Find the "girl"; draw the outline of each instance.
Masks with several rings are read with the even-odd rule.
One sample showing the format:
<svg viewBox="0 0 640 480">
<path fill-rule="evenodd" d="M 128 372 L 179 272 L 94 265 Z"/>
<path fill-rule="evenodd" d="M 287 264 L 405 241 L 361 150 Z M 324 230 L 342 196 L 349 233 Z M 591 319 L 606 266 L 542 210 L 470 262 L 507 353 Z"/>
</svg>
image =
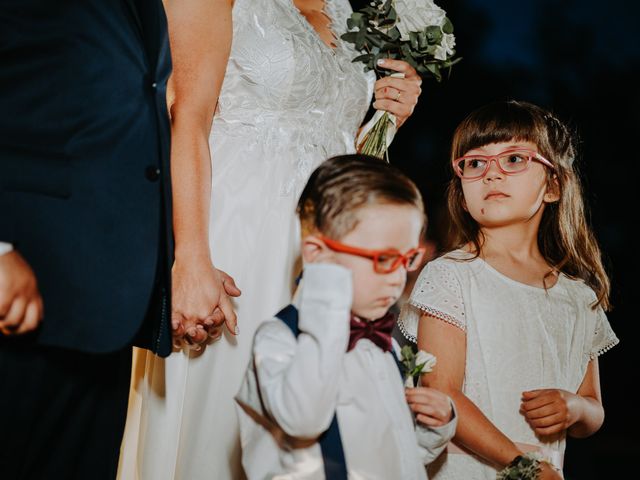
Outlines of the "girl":
<svg viewBox="0 0 640 480">
<path fill-rule="evenodd" d="M 575 151 L 569 130 L 550 113 L 534 105 L 513 101 L 493 104 L 477 110 L 461 123 L 454 135 L 452 151 L 453 176 L 448 189 L 448 201 L 453 233 L 447 243 L 446 255 L 433 261 L 422 271 L 399 323 L 408 338 L 438 357 L 438 365 L 422 382 L 448 394 L 458 406 L 459 422 L 454 441 L 429 470 L 433 479 L 495 479 L 497 471 L 506 469 L 523 471 L 531 461 L 540 473 L 530 477 L 521 472 L 519 478 L 560 479 L 566 435 L 585 438 L 598 430 L 603 421 L 597 357 L 618 342 L 603 312 L 609 308 L 609 282 L 601 261 L 599 248 L 586 222 L 579 180 L 573 166 Z"/>
</svg>

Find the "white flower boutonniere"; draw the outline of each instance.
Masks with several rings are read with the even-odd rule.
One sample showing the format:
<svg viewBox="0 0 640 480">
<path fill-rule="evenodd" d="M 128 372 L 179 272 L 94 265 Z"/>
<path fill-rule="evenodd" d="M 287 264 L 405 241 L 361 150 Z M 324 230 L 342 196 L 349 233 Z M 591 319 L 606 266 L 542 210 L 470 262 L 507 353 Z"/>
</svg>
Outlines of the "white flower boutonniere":
<svg viewBox="0 0 640 480">
<path fill-rule="evenodd" d="M 405 382 L 404 383 L 406 388 L 412 388 L 416 386 L 416 381 L 419 375 L 432 372 L 436 364 L 436 356 L 421 349 L 416 354 L 412 347 L 407 345 L 401 349 L 401 365 L 402 363 Z"/>
</svg>

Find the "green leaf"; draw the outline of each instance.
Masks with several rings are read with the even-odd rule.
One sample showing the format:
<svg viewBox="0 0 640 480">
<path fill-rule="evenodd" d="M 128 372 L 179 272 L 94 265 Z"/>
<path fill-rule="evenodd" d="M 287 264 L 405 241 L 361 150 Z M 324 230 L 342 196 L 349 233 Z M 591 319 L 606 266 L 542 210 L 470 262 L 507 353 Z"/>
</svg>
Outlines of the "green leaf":
<svg viewBox="0 0 640 480">
<path fill-rule="evenodd" d="M 358 56 L 353 59 L 353 62 L 362 62 L 366 63 L 374 56 L 371 54 L 365 54 Z"/>
<path fill-rule="evenodd" d="M 359 34 L 359 32 L 348 32 L 341 35 L 340 38 L 345 41 L 349 43 L 355 43 L 357 38 Z"/>
<path fill-rule="evenodd" d="M 445 21 L 443 26 L 442 27 L 442 31 L 447 34 L 453 34 L 454 29 L 453 26 L 452 22 L 447 18 L 445 16 Z"/>
<path fill-rule="evenodd" d="M 398 28 L 396 27 L 392 28 L 394 29 L 389 30 L 388 35 L 392 41 L 396 41 L 400 40 L 401 34 Z"/>
<path fill-rule="evenodd" d="M 416 32 L 409 32 L 409 40 L 411 48 L 418 49 L 419 41 L 419 34 Z"/>
<path fill-rule="evenodd" d="M 425 29 L 425 31 L 420 33 L 425 33 L 428 43 L 433 44 L 435 43 L 439 45 L 442 39 L 442 29 L 438 26 L 430 26 Z"/>
</svg>

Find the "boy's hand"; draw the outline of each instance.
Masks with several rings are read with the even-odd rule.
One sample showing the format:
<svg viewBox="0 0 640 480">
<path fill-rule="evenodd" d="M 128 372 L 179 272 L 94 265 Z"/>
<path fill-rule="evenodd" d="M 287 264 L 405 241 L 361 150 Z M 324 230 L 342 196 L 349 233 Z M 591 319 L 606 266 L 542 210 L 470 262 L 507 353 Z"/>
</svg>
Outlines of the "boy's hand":
<svg viewBox="0 0 640 480">
<path fill-rule="evenodd" d="M 543 389 L 524 392 L 522 393 L 522 402 L 520 411 L 535 432 L 537 436 L 546 436 L 556 434 L 562 432 L 567 429 L 577 421 L 579 417 L 579 396 L 563 390 L 557 389 Z"/>
<path fill-rule="evenodd" d="M 450 398 L 445 394 L 436 389 L 425 387 L 418 387 L 414 388 L 406 388 L 405 390 L 407 401 L 411 409 L 416 415 L 416 420 L 427 427 L 439 427 L 445 425 L 451 421 L 453 411 Z"/>
<path fill-rule="evenodd" d="M 0 332 L 5 335 L 20 335 L 35 330 L 38 326 L 43 316 L 43 303 L 37 286 L 37 282 L 34 273 L 31 268 L 19 253 L 14 251 L 0 256 Z"/>
</svg>

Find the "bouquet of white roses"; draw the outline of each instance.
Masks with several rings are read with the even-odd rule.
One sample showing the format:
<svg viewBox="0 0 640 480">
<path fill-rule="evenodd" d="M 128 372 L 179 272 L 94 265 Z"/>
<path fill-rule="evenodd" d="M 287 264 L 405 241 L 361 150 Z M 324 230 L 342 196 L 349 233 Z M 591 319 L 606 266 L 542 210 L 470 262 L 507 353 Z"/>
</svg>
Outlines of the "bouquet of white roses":
<svg viewBox="0 0 640 480">
<path fill-rule="evenodd" d="M 366 70 L 375 70 L 379 76 L 390 74 L 377 68 L 377 60 L 384 58 L 403 60 L 412 65 L 423 78 L 432 77 L 438 81 L 442 80 L 442 69 L 448 69 L 461 59 L 455 58 L 453 26 L 446 16 L 446 12 L 435 4 L 432 0 L 372 0 L 369 5 L 351 15 L 347 22 L 349 31 L 340 38 L 355 45 L 356 49 L 364 53 L 354 58 L 353 62 L 363 62 Z M 371 120 L 362 129 L 356 143 L 358 152 L 382 158 L 392 140 L 396 130 L 396 120 L 393 114 L 378 111 Z"/>
<path fill-rule="evenodd" d="M 420 375 L 426 373 L 430 373 L 436 365 L 436 357 L 432 354 L 420 349 L 416 354 L 411 346 L 407 345 L 401 348 L 401 363 L 404 376 L 404 383 L 406 388 L 411 388 L 415 387 L 415 378 Z"/>
</svg>

